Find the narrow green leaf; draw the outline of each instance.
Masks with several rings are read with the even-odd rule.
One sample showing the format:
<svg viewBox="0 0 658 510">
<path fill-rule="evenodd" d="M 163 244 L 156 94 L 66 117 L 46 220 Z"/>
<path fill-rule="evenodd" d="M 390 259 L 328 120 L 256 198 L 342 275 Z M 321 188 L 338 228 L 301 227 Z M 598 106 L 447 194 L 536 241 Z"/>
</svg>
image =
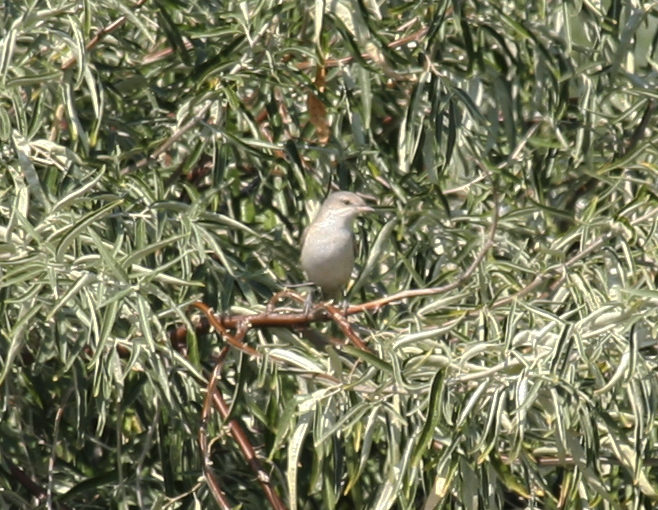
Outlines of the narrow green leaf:
<svg viewBox="0 0 658 510">
<path fill-rule="evenodd" d="M 432 382 L 428 399 L 429 403 L 427 413 L 427 417 L 414 450 L 411 464 L 416 467 L 427 451 L 436 432 L 436 428 L 441 418 L 442 409 L 441 402 L 445 388 L 445 370 L 438 370 L 434 376 Z"/>
</svg>

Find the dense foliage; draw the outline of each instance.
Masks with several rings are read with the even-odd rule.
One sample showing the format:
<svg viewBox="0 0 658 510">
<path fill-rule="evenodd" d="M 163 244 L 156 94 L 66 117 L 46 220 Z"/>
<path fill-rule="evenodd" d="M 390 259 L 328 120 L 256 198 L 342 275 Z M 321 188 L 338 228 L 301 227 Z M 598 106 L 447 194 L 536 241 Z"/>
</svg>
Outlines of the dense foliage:
<svg viewBox="0 0 658 510">
<path fill-rule="evenodd" d="M 657 6 L 636 0 L 523 2 L 478 0 L 423 2 L 340 0 L 329 2 L 126 0 L 16 0 L 0 8 L 0 508 L 280 508 L 299 509 L 653 508 L 658 498 L 656 226 L 658 222 Z M 292 295 L 265 309 L 274 292 L 305 281 L 298 264 L 300 235 L 329 189 L 358 190 L 380 209 L 358 224 L 361 272 L 349 292 L 351 330 L 368 346 L 344 345 L 345 326 L 331 321 L 208 331 L 192 301 L 201 300 L 228 318 L 257 313 L 291 313 L 303 307 Z M 366 303 L 401 292 L 403 296 L 377 307 Z M 243 340 L 256 354 L 226 346 Z"/>
</svg>

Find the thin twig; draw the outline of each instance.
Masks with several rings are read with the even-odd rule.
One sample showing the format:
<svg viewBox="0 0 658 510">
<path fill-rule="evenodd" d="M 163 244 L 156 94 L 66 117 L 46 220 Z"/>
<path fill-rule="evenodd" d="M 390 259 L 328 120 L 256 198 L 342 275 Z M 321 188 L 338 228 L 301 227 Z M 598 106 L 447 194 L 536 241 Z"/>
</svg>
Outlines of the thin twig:
<svg viewBox="0 0 658 510">
<path fill-rule="evenodd" d="M 355 332 L 347 320 L 346 316 L 334 306 L 329 304 L 322 304 L 321 307 L 326 310 L 328 314 L 354 346 L 363 351 L 370 353 L 372 352 Z"/>
<path fill-rule="evenodd" d="M 194 115 L 194 117 L 179 129 L 172 134 L 163 144 L 150 155 L 140 160 L 136 163 L 126 166 L 120 171 L 121 175 L 125 175 L 134 170 L 144 167 L 151 161 L 155 161 L 157 157 L 169 148 L 188 131 L 201 121 L 203 117 L 213 103 L 209 102 Z"/>
<path fill-rule="evenodd" d="M 199 429 L 199 444 L 203 459 L 203 468 L 204 476 L 212 494 L 219 507 L 223 510 L 230 510 L 231 506 L 211 468 L 210 457 L 207 435 L 207 427 L 211 405 L 216 388 L 216 382 L 221 372 L 221 368 L 225 359 L 228 354 L 230 349 L 227 345 L 222 351 L 213 370 L 208 384 L 202 412 L 201 426 Z M 227 418 L 222 417 L 223 421 Z"/>
<path fill-rule="evenodd" d="M 600 237 L 560 266 L 559 268 L 550 268 L 545 271 L 538 274 L 526 287 L 511 295 L 501 299 L 490 305 L 490 308 L 497 308 L 525 296 L 531 292 L 545 280 L 557 274 L 561 268 L 562 274 L 552 287 L 555 289 L 559 287 L 566 278 L 567 270 L 579 261 L 602 246 L 606 242 L 617 234 L 616 230 L 611 230 L 599 236 Z M 658 209 L 654 209 L 640 217 L 630 221 L 631 226 L 637 225 L 657 215 Z"/>
<path fill-rule="evenodd" d="M 15 480 L 35 497 L 43 501 L 46 497 L 47 490 L 39 485 L 27 474 L 24 471 L 14 464 L 8 456 L 0 452 L 0 456 L 5 465 L 7 466 L 14 480 Z M 65 510 L 70 510 L 70 507 L 60 502 L 55 502 L 58 509 Z"/>
<path fill-rule="evenodd" d="M 195 302 L 191 304 L 204 313 L 210 324 L 231 346 L 251 356 L 262 358 L 263 354 L 229 333 L 227 328 L 223 320 L 215 315 L 208 305 L 200 302 Z M 339 384 L 342 382 L 336 378 L 321 372 L 315 372 L 301 371 L 295 373 L 300 376 L 311 379 L 318 379 L 335 384 Z M 252 316 L 241 316 L 242 320 L 234 325 L 235 328 L 239 328 L 245 332 L 252 326 L 251 320 Z M 285 367 L 290 367 L 289 362 L 282 358 L 272 354 L 268 354 L 267 359 L 275 362 Z M 298 314 L 305 319 L 302 323 L 308 323 L 310 318 L 305 314 Z"/>
<path fill-rule="evenodd" d="M 217 388 L 213 385 L 211 392 L 213 403 L 223 420 L 228 420 L 227 425 L 232 436 L 238 444 L 245 459 L 255 475 L 261 486 L 269 502 L 275 510 L 287 510 L 287 508 L 271 484 L 269 475 L 265 472 L 257 458 L 255 450 L 239 422 L 236 418 L 229 418 L 230 413 L 230 409 Z"/>
<path fill-rule="evenodd" d="M 428 28 L 425 27 L 410 35 L 387 44 L 388 48 L 393 49 L 419 40 L 428 32 Z M 351 63 L 355 58 L 353 55 L 338 59 L 328 59 L 323 61 L 321 65 L 326 68 L 332 68 Z M 307 61 L 296 64 L 297 70 L 304 70 L 315 67 L 319 64 L 314 61 Z M 365 60 L 372 59 L 372 55 L 369 53 L 364 53 L 360 56 Z"/>
<path fill-rule="evenodd" d="M 242 323 L 247 323 L 252 327 L 290 327 L 306 325 L 315 322 L 335 321 L 343 329 L 340 321 L 336 321 L 336 314 L 331 314 L 324 305 L 315 308 L 309 313 L 283 313 L 273 312 L 271 306 L 263 313 L 250 315 L 222 316 L 218 317 L 202 302 L 194 302 L 193 305 L 204 313 L 213 327 L 222 333 L 229 342 L 233 341 L 232 337 L 226 333 L 228 329 L 237 329 Z M 493 246 L 499 216 L 497 200 L 493 210 L 493 216 L 487 239 L 472 263 L 462 275 L 453 282 L 443 286 L 424 289 L 417 289 L 404 291 L 362 304 L 349 306 L 345 312 L 345 316 L 360 313 L 367 310 L 375 310 L 393 302 L 414 297 L 429 296 L 444 293 L 459 287 L 462 283 L 471 277 L 488 252 Z M 250 347 L 243 344 L 234 344 L 235 347 L 250 355 L 258 355 L 257 351 Z M 294 294 L 294 300 L 302 300 L 296 294 L 285 291 L 276 295 L 277 298 L 284 295 L 289 297 Z M 184 333 L 178 329 L 172 331 L 171 336 L 178 338 Z M 365 344 L 354 343 L 360 348 L 369 351 Z"/>
<path fill-rule="evenodd" d="M 274 313 L 276 305 L 280 300 L 287 298 L 294 300 L 304 305 L 305 300 L 297 293 L 288 289 L 285 289 L 274 294 L 270 299 L 266 308 L 267 313 Z"/>
<path fill-rule="evenodd" d="M 127 20 L 127 16 L 123 15 L 106 27 L 102 28 L 86 45 L 86 51 L 89 51 L 97 45 L 104 36 L 112 32 L 124 24 Z M 73 56 L 62 65 L 61 69 L 66 70 L 72 67 L 78 60 L 77 56 Z M 134 4 L 133 8 L 136 9 L 142 6 L 148 0 L 140 0 Z"/>
<path fill-rule="evenodd" d="M 359 313 L 368 310 L 375 310 L 390 303 L 414 297 L 428 296 L 440 294 L 447 292 L 459 287 L 462 283 L 471 277 L 488 252 L 494 245 L 494 240 L 499 217 L 498 210 L 498 204 L 496 203 L 493 210 L 493 216 L 487 239 L 480 251 L 466 271 L 452 283 L 443 286 L 424 289 L 417 289 L 404 291 L 372 301 L 358 305 L 350 306 L 347 311 L 347 314 Z"/>
<path fill-rule="evenodd" d="M 46 506 L 49 510 L 53 510 L 53 492 L 54 482 L 55 466 L 58 448 L 57 445 L 57 438 L 59 434 L 60 424 L 68 401 L 73 391 L 72 387 L 65 395 L 60 406 L 58 408 L 56 413 L 54 426 L 53 429 L 53 443 L 51 447 L 51 454 L 48 467 L 48 480 L 46 500 Z"/>
</svg>

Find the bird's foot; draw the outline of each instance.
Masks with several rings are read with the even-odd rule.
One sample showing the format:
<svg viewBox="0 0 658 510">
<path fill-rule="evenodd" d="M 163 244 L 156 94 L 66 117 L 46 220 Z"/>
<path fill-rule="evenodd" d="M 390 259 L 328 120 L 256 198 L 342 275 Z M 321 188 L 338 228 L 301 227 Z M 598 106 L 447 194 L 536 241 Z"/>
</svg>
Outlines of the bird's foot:
<svg viewBox="0 0 658 510">
<path fill-rule="evenodd" d="M 311 290 L 306 296 L 305 302 L 304 305 L 304 315 L 307 316 L 310 314 L 312 306 L 313 301 L 312 296 L 313 292 Z"/>
<path fill-rule="evenodd" d="M 347 312 L 349 305 L 347 298 L 344 298 L 341 304 L 341 309 L 344 317 L 347 317 Z"/>
</svg>

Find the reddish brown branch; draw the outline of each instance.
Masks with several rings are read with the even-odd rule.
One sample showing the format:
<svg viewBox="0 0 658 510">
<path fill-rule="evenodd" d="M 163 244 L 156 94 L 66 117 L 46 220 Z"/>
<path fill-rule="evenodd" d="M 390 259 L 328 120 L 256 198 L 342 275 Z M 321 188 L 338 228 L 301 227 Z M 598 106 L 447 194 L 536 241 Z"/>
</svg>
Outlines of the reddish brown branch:
<svg viewBox="0 0 658 510">
<path fill-rule="evenodd" d="M 447 292 L 458 287 L 465 281 L 470 278 L 494 244 L 494 239 L 498 221 L 498 206 L 496 201 L 493 212 L 493 216 L 487 239 L 472 263 L 461 276 L 452 283 L 439 287 L 424 289 L 407 290 L 366 303 L 348 307 L 344 315 L 336 309 L 325 304 L 317 306 L 309 313 L 298 312 L 282 313 L 274 311 L 274 305 L 281 297 L 289 297 L 301 303 L 304 299 L 290 291 L 283 291 L 275 295 L 270 302 L 265 312 L 253 315 L 219 316 L 214 314 L 208 306 L 200 302 L 196 302 L 191 305 L 204 312 L 206 320 L 201 322 L 196 329 L 197 334 L 206 334 L 211 326 L 221 333 L 225 339 L 235 347 L 249 355 L 259 356 L 258 352 L 254 349 L 241 342 L 236 342 L 227 330 L 235 330 L 245 325 L 249 327 L 294 327 L 305 326 L 314 322 L 324 322 L 332 320 L 336 323 L 355 346 L 367 352 L 371 352 L 359 337 L 354 332 L 344 317 L 370 310 L 376 310 L 388 304 L 408 298 L 435 295 Z M 181 326 L 171 331 L 170 336 L 172 343 L 179 343 L 185 339 L 186 329 Z"/>
<path fill-rule="evenodd" d="M 209 109 L 212 103 L 208 102 L 184 125 L 182 126 L 161 144 L 153 153 L 133 164 L 127 166 L 120 170 L 121 175 L 125 175 L 132 171 L 146 166 L 150 161 L 154 161 L 163 153 L 168 149 L 188 131 L 195 126 L 203 117 Z"/>
<path fill-rule="evenodd" d="M 347 320 L 346 316 L 335 307 L 326 303 L 323 307 L 327 312 L 331 318 L 338 326 L 345 335 L 356 347 L 366 352 L 372 352 L 365 344 L 357 334 L 356 334 Z"/>
<path fill-rule="evenodd" d="M 428 32 L 428 28 L 422 28 L 416 32 L 407 36 L 387 44 L 388 48 L 393 49 L 419 40 Z M 326 68 L 332 68 L 351 63 L 355 58 L 353 55 L 338 59 L 327 59 L 322 62 L 322 66 Z M 317 66 L 319 63 L 312 61 L 297 63 L 297 69 L 304 70 Z M 364 53 L 360 56 L 365 60 L 372 60 L 372 55 L 369 53 Z"/>
<path fill-rule="evenodd" d="M 540 273 L 526 286 L 517 292 L 507 297 L 501 299 L 492 304 L 489 308 L 496 308 L 505 305 L 530 293 L 544 281 L 560 273 L 562 273 L 557 281 L 552 284 L 551 289 L 555 290 L 563 283 L 566 278 L 566 270 L 570 268 L 589 254 L 600 248 L 603 244 L 611 239 L 618 234 L 617 230 L 613 229 L 600 236 L 597 240 L 592 242 L 585 248 L 558 267 L 550 268 L 545 271 Z M 657 215 L 658 209 L 654 209 L 644 215 L 629 222 L 633 226 L 637 225 Z"/>
<path fill-rule="evenodd" d="M 230 510 L 231 506 L 211 468 L 209 447 L 207 435 L 207 425 L 210 413 L 211 403 L 219 413 L 223 421 L 227 423 L 229 431 L 238 445 L 244 457 L 260 484 L 269 502 L 275 510 L 286 510 L 286 507 L 273 487 L 270 482 L 269 475 L 265 472 L 257 458 L 254 448 L 238 420 L 230 417 L 230 407 L 225 402 L 221 393 L 217 387 L 217 381 L 221 376 L 221 369 L 230 349 L 227 345 L 220 354 L 207 386 L 207 391 L 202 414 L 202 426 L 199 431 L 199 442 L 204 460 L 204 475 L 214 497 L 216 501 L 222 510 Z M 243 329 L 235 340 L 240 342 L 247 329 Z"/>
<path fill-rule="evenodd" d="M 270 478 L 258 461 L 254 447 L 250 442 L 244 430 L 237 419 L 233 418 L 229 419 L 230 409 L 218 389 L 214 386 L 211 392 L 213 403 L 223 420 L 227 420 L 227 425 L 232 436 L 238 444 L 244 457 L 260 484 L 269 502 L 275 510 L 286 510 L 286 507 L 270 483 Z"/>
<path fill-rule="evenodd" d="M 28 475 L 11 461 L 7 455 L 2 454 L 3 461 L 8 468 L 13 478 L 18 482 L 35 497 L 41 500 L 45 500 L 47 496 L 47 490 L 38 484 Z M 65 503 L 55 502 L 56 508 L 59 508 L 63 510 L 71 510 Z"/>
<path fill-rule="evenodd" d="M 214 314 L 210 307 L 204 303 L 200 302 L 195 302 L 191 304 L 204 313 L 210 325 L 233 347 L 248 355 L 260 358 L 263 356 L 260 352 L 243 342 L 242 339 L 244 335 L 252 325 L 250 318 L 252 316 L 246 316 L 239 322 L 235 323 L 234 329 L 238 329 L 238 334 L 234 336 L 228 330 L 226 325 L 222 319 Z M 311 379 L 318 379 L 335 384 L 341 383 L 338 379 L 322 372 L 316 372 L 300 371 L 297 375 Z M 291 366 L 288 361 L 276 355 L 269 354 L 267 359 L 275 362 L 285 367 Z M 308 323 L 308 317 L 305 322 Z"/>
<path fill-rule="evenodd" d="M 213 496 L 219 507 L 223 510 L 230 510 L 231 506 L 211 468 L 210 461 L 210 455 L 207 436 L 207 427 L 212 399 L 215 392 L 217 378 L 218 378 L 224 361 L 229 351 L 228 345 L 221 352 L 208 384 L 202 412 L 202 424 L 199 430 L 199 444 L 203 457 L 203 466 L 204 476 Z"/>
<path fill-rule="evenodd" d="M 260 357 L 260 353 L 229 333 L 223 324 L 218 319 L 206 304 L 199 302 L 195 302 L 191 305 L 202 311 L 205 315 L 209 322 L 215 329 L 230 345 L 251 356 Z M 249 321 L 243 321 L 240 323 L 236 324 L 235 329 L 241 329 L 246 330 L 245 326 Z M 242 337 L 245 335 L 239 335 Z"/>
<path fill-rule="evenodd" d="M 472 263 L 462 275 L 453 282 L 443 286 L 424 289 L 417 289 L 404 291 L 359 305 L 353 305 L 347 308 L 345 315 L 350 315 L 369 310 L 376 310 L 388 304 L 410 298 L 435 295 L 444 293 L 459 287 L 465 281 L 470 278 L 494 244 L 494 240 L 498 219 L 497 204 L 494 209 L 493 216 L 487 240 Z M 223 327 L 231 329 L 237 328 L 240 323 L 247 321 L 252 327 L 288 327 L 304 325 L 314 322 L 336 320 L 327 308 L 318 307 L 309 314 L 301 313 L 272 313 L 268 312 L 252 315 L 243 315 L 227 317 L 223 316 L 219 318 Z"/>
<path fill-rule="evenodd" d="M 127 16 L 123 15 L 106 27 L 102 28 L 86 45 L 86 51 L 89 51 L 97 45 L 104 36 L 112 32 L 121 26 L 127 21 Z M 78 58 L 77 56 L 73 56 L 62 65 L 61 69 L 66 70 L 72 67 L 77 62 Z M 148 0 L 138 0 L 138 2 L 133 6 L 135 9 L 143 5 Z"/>
<path fill-rule="evenodd" d="M 308 314 L 301 311 L 297 313 L 282 313 L 276 312 L 272 313 L 264 312 L 252 315 L 219 316 L 215 316 L 217 320 L 223 328 L 232 329 L 236 328 L 242 323 L 247 322 L 254 327 L 288 327 L 303 326 L 315 322 L 326 322 L 332 319 L 325 310 L 315 310 Z M 191 305 L 200 308 L 195 302 Z"/>
</svg>

